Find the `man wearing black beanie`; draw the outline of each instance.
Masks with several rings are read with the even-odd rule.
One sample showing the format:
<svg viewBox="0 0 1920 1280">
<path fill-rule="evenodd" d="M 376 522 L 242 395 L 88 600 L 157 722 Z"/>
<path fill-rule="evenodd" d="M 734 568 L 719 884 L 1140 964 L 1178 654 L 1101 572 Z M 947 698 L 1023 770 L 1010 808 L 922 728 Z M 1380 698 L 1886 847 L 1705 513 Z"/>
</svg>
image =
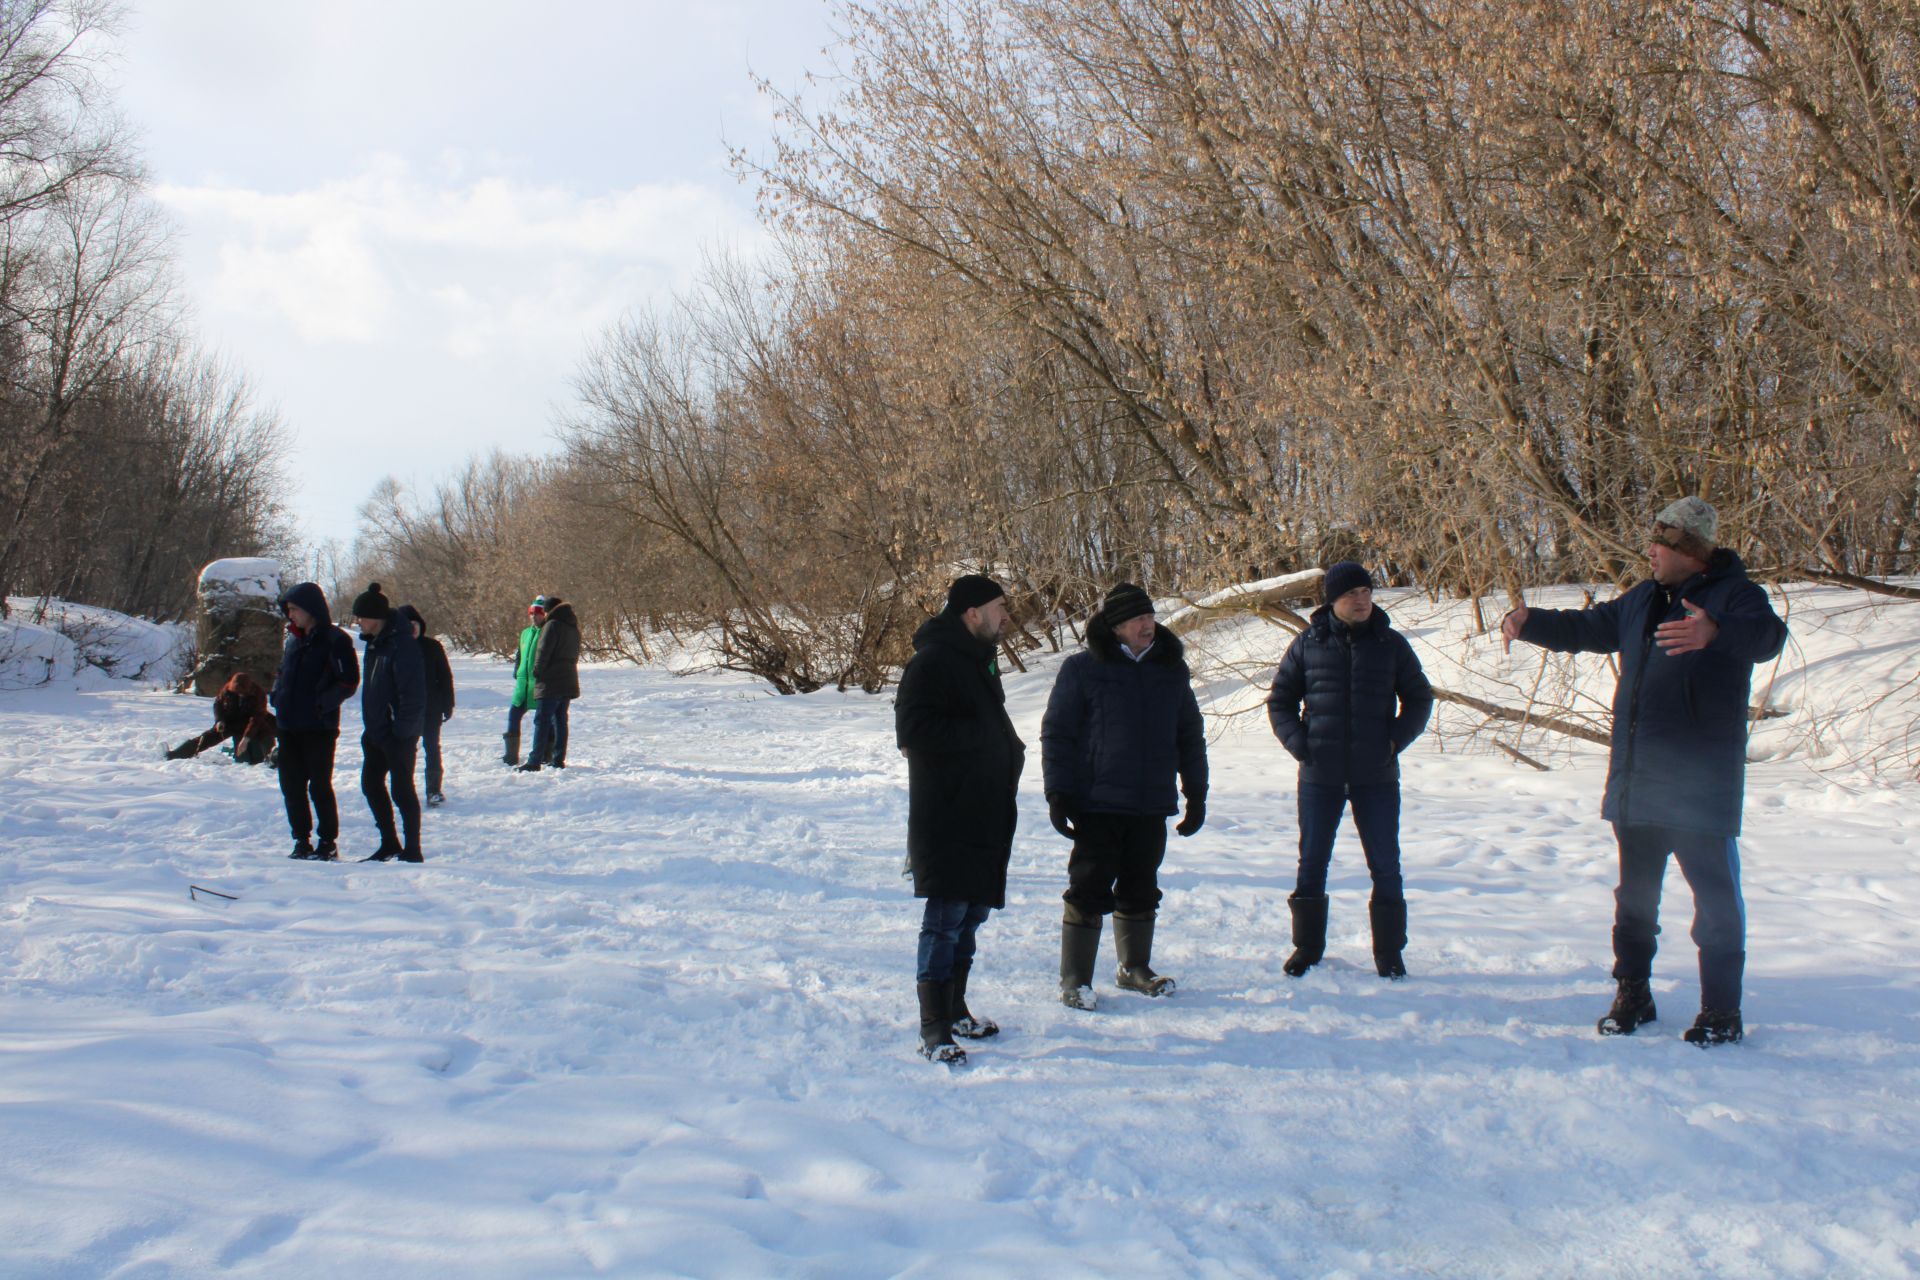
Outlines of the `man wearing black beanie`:
<svg viewBox="0 0 1920 1280">
<path fill-rule="evenodd" d="M 982 1038 L 998 1032 L 996 1023 L 970 1014 L 965 994 L 976 946 L 975 934 L 992 908 L 1003 906 L 1025 749 L 1008 716 L 995 652 L 1010 617 L 1003 589 L 985 575 L 965 575 L 951 583 L 943 611 L 920 627 L 913 638 L 915 653 L 902 674 L 895 706 L 897 744 L 909 765 L 909 862 L 916 897 L 925 900 L 918 944 L 916 986 L 920 1015 L 920 1054 L 936 1062 L 959 1063 L 966 1058 L 953 1037 Z"/>
<path fill-rule="evenodd" d="M 1113 588 L 1086 627 L 1086 649 L 1065 659 L 1056 678 L 1042 723 L 1043 769 L 1051 823 L 1072 842 L 1062 928 L 1060 990 L 1063 1004 L 1088 1011 L 1096 1007 L 1092 981 L 1104 916 L 1113 914 L 1118 986 L 1154 997 L 1171 993 L 1175 980 L 1154 972 L 1150 963 L 1159 901 L 1157 874 L 1166 849 L 1166 818 L 1178 811 L 1175 777 L 1186 797 L 1186 816 L 1175 828 L 1182 837 L 1194 835 L 1205 821 L 1208 774 L 1204 726 L 1179 637 L 1155 621 L 1153 601 L 1141 587 L 1126 582 Z"/>
<path fill-rule="evenodd" d="M 380 832 L 380 844 L 365 861 L 422 861 L 420 800 L 413 781 L 418 744 L 424 729 L 427 701 L 427 685 L 423 658 L 409 626 L 393 624 L 394 613 L 378 582 L 354 599 L 353 611 L 366 648 L 361 689 L 363 719 L 361 788 Z M 404 843 L 394 827 L 397 806 L 404 832 Z"/>
<path fill-rule="evenodd" d="M 1267 703 L 1272 730 L 1300 766 L 1298 783 L 1299 861 L 1295 890 L 1289 899 L 1294 950 L 1283 966 L 1288 977 L 1301 977 L 1324 957 L 1328 917 L 1327 875 L 1341 815 L 1350 804 L 1372 882 L 1369 910 L 1375 967 L 1382 978 L 1403 979 L 1407 916 L 1398 843 L 1400 800 L 1398 756 L 1425 730 L 1434 696 L 1413 648 L 1372 600 L 1373 579 L 1362 565 L 1345 560 L 1328 568 L 1324 581 L 1325 604 L 1312 614 L 1307 629 L 1293 640 L 1277 669 Z"/>
</svg>

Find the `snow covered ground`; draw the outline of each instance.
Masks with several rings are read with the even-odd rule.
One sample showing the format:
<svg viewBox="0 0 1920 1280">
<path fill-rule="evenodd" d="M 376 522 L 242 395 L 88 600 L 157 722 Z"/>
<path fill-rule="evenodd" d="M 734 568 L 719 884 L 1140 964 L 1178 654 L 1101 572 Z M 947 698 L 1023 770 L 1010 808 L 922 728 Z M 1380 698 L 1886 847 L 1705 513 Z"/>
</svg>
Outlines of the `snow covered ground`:
<svg viewBox="0 0 1920 1280">
<path fill-rule="evenodd" d="M 1330 959 L 1301 982 L 1281 976 L 1293 866 L 1293 773 L 1233 672 L 1272 662 L 1284 636 L 1252 622 L 1205 631 L 1215 779 L 1209 826 L 1170 848 L 1156 965 L 1182 981 L 1166 1001 L 1118 992 L 1104 961 L 1099 1013 L 1066 1011 L 1053 997 L 1065 855 L 1039 800 L 1037 724 L 1057 658 L 1007 678 L 1017 722 L 1033 749 L 1008 906 L 984 928 L 972 1004 L 1005 1027 L 955 1073 L 914 1056 L 912 960 L 918 912 L 898 871 L 906 801 L 886 696 L 775 697 L 743 678 L 607 666 L 584 671 L 568 771 L 517 776 L 495 763 L 509 683 L 505 666 L 455 657 L 461 711 L 448 727 L 449 805 L 428 815 L 423 867 L 291 862 L 274 775 L 213 756 L 168 765 L 159 748 L 206 726 L 208 703 L 120 681 L 66 680 L 0 698 L 0 1276 L 44 1277 L 335 1276 L 1116 1276 L 1168 1277 L 1913 1276 L 1920 1266 L 1920 881 L 1912 772 L 1851 762 L 1867 732 L 1910 733 L 1920 610 L 1810 593 L 1796 614 L 1796 662 L 1768 696 L 1787 711 L 1757 738 L 1743 851 L 1751 925 L 1746 1044 L 1703 1053 L 1678 1041 L 1697 1003 L 1685 882 L 1670 875 L 1656 1025 L 1627 1040 L 1592 1033 L 1606 1002 L 1613 849 L 1597 814 L 1604 752 L 1521 739 L 1554 769 L 1540 774 L 1463 739 L 1458 709 L 1408 756 L 1404 840 L 1411 908 L 1410 981 L 1381 982 L 1367 955 L 1364 870 L 1350 832 L 1336 852 Z M 1540 659 L 1467 634 L 1461 608 L 1385 597 L 1441 681 L 1524 684 Z M 350 731 L 337 777 L 349 854 L 372 849 Z M 1604 690 L 1603 662 L 1578 677 Z"/>
</svg>

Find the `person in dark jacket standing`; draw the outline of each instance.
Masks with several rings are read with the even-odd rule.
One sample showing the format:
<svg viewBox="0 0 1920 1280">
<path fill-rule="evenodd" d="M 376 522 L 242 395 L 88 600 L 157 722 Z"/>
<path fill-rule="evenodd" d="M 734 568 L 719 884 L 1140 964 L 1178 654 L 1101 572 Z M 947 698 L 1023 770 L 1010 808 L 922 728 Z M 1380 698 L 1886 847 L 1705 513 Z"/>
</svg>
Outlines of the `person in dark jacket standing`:
<svg viewBox="0 0 1920 1280">
<path fill-rule="evenodd" d="M 376 582 L 354 600 L 353 610 L 366 647 L 365 676 L 361 690 L 363 719 L 361 788 L 380 832 L 380 845 L 364 861 L 422 861 L 420 800 L 412 777 L 427 710 L 427 683 L 421 653 L 409 627 L 399 620 Z M 405 841 L 395 832 L 395 808 L 399 811 Z"/>
<path fill-rule="evenodd" d="M 1613 933 L 1615 1000 L 1597 1026 L 1601 1034 L 1630 1034 L 1657 1016 L 1650 985 L 1662 883 L 1669 854 L 1677 861 L 1695 897 L 1692 937 L 1698 950 L 1702 1010 L 1683 1038 L 1702 1047 L 1741 1040 L 1745 929 L 1738 856 L 1752 670 L 1782 653 L 1788 629 L 1733 552 L 1716 546 L 1718 514 L 1706 501 L 1691 495 L 1668 505 L 1656 517 L 1648 551 L 1652 577 L 1613 600 L 1582 610 L 1513 609 L 1500 626 L 1508 650 L 1515 638 L 1556 651 L 1618 653 L 1609 771 L 1601 815 L 1615 826 L 1620 868 Z"/>
<path fill-rule="evenodd" d="M 997 1024 L 970 1013 L 964 996 L 975 953 L 977 931 L 991 909 L 1004 905 L 1007 870 L 1017 818 L 1017 789 L 1026 751 L 1007 714 L 995 650 L 1011 617 L 1003 588 L 984 575 L 965 575 L 951 583 L 943 611 L 920 627 L 913 638 L 915 653 L 903 672 L 895 705 L 896 743 L 909 764 L 908 852 L 915 897 L 926 900 L 918 942 L 916 985 L 920 1016 L 920 1054 L 933 1060 L 954 1063 L 966 1059 L 953 1037 L 981 1038 L 998 1032 Z"/>
<path fill-rule="evenodd" d="M 526 611 L 530 622 L 521 632 L 518 640 L 514 673 L 514 688 L 510 703 L 507 726 L 503 739 L 504 748 L 503 762 L 511 767 L 520 764 L 521 725 L 526 712 L 533 706 L 533 659 L 541 625 L 546 619 L 546 602 L 544 597 L 537 595 Z"/>
<path fill-rule="evenodd" d="M 269 710 L 268 693 L 250 673 L 239 671 L 233 674 L 213 701 L 214 723 L 211 728 L 169 750 L 166 757 L 170 760 L 191 758 L 231 738 L 235 762 L 252 766 L 267 761 L 275 743 L 277 732 L 275 718 Z"/>
<path fill-rule="evenodd" d="M 304 581 L 287 590 L 278 602 L 288 622 L 282 663 L 269 698 L 277 714 L 279 736 L 278 773 L 285 808 L 295 842 L 290 858 L 336 860 L 339 817 L 332 782 L 341 706 L 358 688 L 360 673 L 352 639 L 332 622 L 327 599 L 318 584 Z M 317 817 L 318 845 L 311 843 Z"/>
<path fill-rule="evenodd" d="M 569 735 L 569 703 L 580 696 L 578 665 L 581 649 L 581 635 L 573 607 L 557 595 L 546 595 L 546 621 L 541 624 L 532 662 L 532 690 L 535 708 L 535 731 L 532 749 L 521 771 L 534 773 L 547 764 L 565 769 Z"/>
<path fill-rule="evenodd" d="M 1204 725 L 1179 637 L 1156 622 L 1152 600 L 1142 588 L 1126 582 L 1112 589 L 1086 627 L 1086 649 L 1065 659 L 1056 678 L 1042 722 L 1043 777 L 1052 825 L 1073 843 L 1064 898 L 1060 972 L 1061 1000 L 1070 1007 L 1091 1010 L 1096 1006 L 1091 983 L 1104 915 L 1113 913 L 1119 986 L 1156 997 L 1172 992 L 1175 979 L 1155 973 L 1150 964 L 1160 891 L 1156 876 L 1166 850 L 1166 818 L 1178 811 L 1175 777 L 1186 799 L 1186 815 L 1176 828 L 1183 838 L 1195 834 L 1205 822 L 1208 775 Z"/>
<path fill-rule="evenodd" d="M 1360 564 L 1345 560 L 1328 568 L 1323 585 L 1324 603 L 1290 645 L 1275 674 L 1267 704 L 1271 729 L 1298 763 L 1299 862 L 1295 889 L 1289 899 L 1294 950 L 1283 966 L 1289 977 L 1301 977 L 1324 957 L 1328 917 L 1327 874 L 1342 811 L 1350 804 L 1372 882 L 1369 910 L 1375 967 L 1380 977 L 1403 979 L 1407 921 L 1399 848 L 1400 789 L 1398 756 L 1424 731 L 1434 702 L 1431 687 L 1410 644 L 1372 600 L 1373 578 Z"/>
<path fill-rule="evenodd" d="M 424 758 L 427 806 L 436 807 L 445 802 L 443 790 L 444 773 L 440 739 L 442 726 L 453 717 L 455 706 L 455 688 L 449 661 L 442 643 L 431 636 L 423 617 L 415 607 L 410 604 L 397 608 L 396 616 L 406 622 L 420 650 L 426 679 L 427 701 L 421 740 L 421 753 Z"/>
</svg>

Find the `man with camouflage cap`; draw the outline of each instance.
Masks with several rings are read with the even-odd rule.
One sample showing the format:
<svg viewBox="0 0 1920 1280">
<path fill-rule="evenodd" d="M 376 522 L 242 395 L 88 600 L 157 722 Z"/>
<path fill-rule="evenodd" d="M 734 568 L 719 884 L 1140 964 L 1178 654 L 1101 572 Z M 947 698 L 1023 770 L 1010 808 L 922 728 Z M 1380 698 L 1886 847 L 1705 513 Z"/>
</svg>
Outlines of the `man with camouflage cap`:
<svg viewBox="0 0 1920 1280">
<path fill-rule="evenodd" d="M 1616 599 L 1582 610 L 1513 609 L 1500 625 L 1507 648 L 1517 638 L 1555 651 L 1618 653 L 1619 675 L 1613 706 L 1612 748 L 1602 815 L 1614 824 L 1621 862 L 1613 934 L 1617 988 L 1613 1006 L 1597 1025 L 1601 1034 L 1629 1034 L 1656 1017 L 1650 982 L 1662 881 L 1669 853 L 1678 862 L 1696 900 L 1692 937 L 1699 951 L 1701 1012 L 1684 1039 L 1703 1047 L 1740 1040 L 1745 927 L 1738 854 L 1752 668 L 1780 654 L 1788 632 L 1762 589 L 1749 580 L 1737 554 L 1716 545 L 1718 513 L 1701 498 L 1689 495 L 1664 507 L 1656 517 L 1647 549 L 1653 576 Z"/>
</svg>

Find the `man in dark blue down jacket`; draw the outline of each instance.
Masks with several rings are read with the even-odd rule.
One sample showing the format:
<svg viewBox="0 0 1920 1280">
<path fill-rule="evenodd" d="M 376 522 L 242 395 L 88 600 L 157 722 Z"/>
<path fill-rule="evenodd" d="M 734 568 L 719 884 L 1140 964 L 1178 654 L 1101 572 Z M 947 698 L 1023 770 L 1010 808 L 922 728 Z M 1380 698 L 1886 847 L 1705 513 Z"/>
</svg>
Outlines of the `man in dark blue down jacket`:
<svg viewBox="0 0 1920 1280">
<path fill-rule="evenodd" d="M 1329 567 L 1323 585 L 1325 604 L 1311 615 L 1308 628 L 1293 640 L 1276 672 L 1267 704 L 1272 731 L 1298 763 L 1299 863 L 1295 890 L 1289 899 L 1294 950 L 1283 968 L 1289 977 L 1301 977 L 1323 958 L 1328 917 L 1327 876 L 1341 813 L 1350 803 L 1372 882 L 1369 911 L 1376 971 L 1388 979 L 1403 979 L 1407 921 L 1398 839 L 1400 810 L 1399 755 L 1422 733 L 1432 712 L 1433 694 L 1413 648 L 1372 601 L 1373 581 L 1364 567 L 1348 560 Z"/>
<path fill-rule="evenodd" d="M 1740 832 L 1752 668 L 1781 654 L 1787 629 L 1734 552 L 1716 546 L 1717 512 L 1697 496 L 1669 504 L 1657 515 L 1648 551 L 1653 576 L 1614 600 L 1576 611 L 1515 608 L 1501 622 L 1506 646 L 1517 638 L 1556 651 L 1619 654 L 1609 770 L 1602 815 L 1614 825 L 1621 861 L 1613 933 L 1616 1000 L 1597 1025 L 1601 1034 L 1628 1034 L 1657 1015 L 1650 987 L 1662 879 L 1671 853 L 1695 895 L 1692 937 L 1698 949 L 1702 1010 L 1684 1038 L 1703 1047 L 1740 1040 L 1745 923 L 1736 838 Z"/>
<path fill-rule="evenodd" d="M 427 709 L 427 685 L 424 661 L 409 626 L 396 615 L 376 582 L 354 600 L 353 610 L 366 647 L 362 693 L 363 726 L 361 787 L 380 832 L 380 845 L 364 861 L 422 861 L 420 799 L 414 783 L 414 770 Z M 404 833 L 404 843 L 395 830 L 396 806 Z"/>
<path fill-rule="evenodd" d="M 983 575 L 969 574 L 951 583 L 943 611 L 920 627 L 913 638 L 915 653 L 903 671 L 895 704 L 896 740 L 909 768 L 908 856 L 916 897 L 925 900 L 918 942 L 916 985 L 920 1017 L 920 1054 L 936 1062 L 959 1063 L 966 1058 L 953 1036 L 979 1039 L 999 1031 L 991 1020 L 972 1016 L 965 997 L 979 927 L 992 909 L 1004 905 L 1008 863 L 1017 820 L 1017 789 L 1026 751 L 1009 718 L 996 657 L 998 642 L 1011 617 L 1002 587 Z"/>
<path fill-rule="evenodd" d="M 1042 722 L 1043 776 L 1052 824 L 1072 842 L 1063 920 L 1060 974 L 1061 1001 L 1071 1008 L 1094 1009 L 1092 979 L 1104 915 L 1113 914 L 1118 986 L 1156 997 L 1172 992 L 1175 979 L 1154 972 L 1150 964 L 1160 892 L 1156 876 L 1165 854 L 1167 817 L 1177 812 L 1176 775 L 1186 799 L 1186 815 L 1176 828 L 1181 837 L 1194 835 L 1205 821 L 1208 778 L 1204 725 L 1179 637 L 1156 622 L 1152 599 L 1141 587 L 1125 582 L 1112 589 L 1086 627 L 1086 649 L 1065 659 L 1055 681 Z"/>
<path fill-rule="evenodd" d="M 285 807 L 295 842 L 290 858 L 336 860 L 339 817 L 332 781 L 341 705 L 356 691 L 360 673 L 352 639 L 332 622 L 326 597 L 317 583 L 303 582 L 285 591 L 279 602 L 288 624 L 282 663 L 269 698 L 276 713 L 279 730 L 278 774 Z M 309 844 L 317 815 L 319 845 Z"/>
</svg>

